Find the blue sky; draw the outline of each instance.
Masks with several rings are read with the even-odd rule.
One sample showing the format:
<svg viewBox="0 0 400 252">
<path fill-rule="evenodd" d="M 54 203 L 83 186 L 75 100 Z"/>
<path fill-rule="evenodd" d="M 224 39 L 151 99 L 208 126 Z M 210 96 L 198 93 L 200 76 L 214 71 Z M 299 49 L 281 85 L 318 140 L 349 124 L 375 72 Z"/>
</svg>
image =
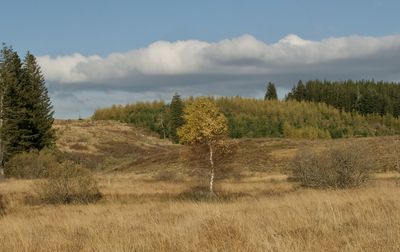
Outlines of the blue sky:
<svg viewBox="0 0 400 252">
<path fill-rule="evenodd" d="M 0 40 L 11 45 L 22 54 L 29 50 L 38 56 L 47 80 L 57 116 L 61 118 L 90 115 L 95 108 L 117 103 L 133 102 L 142 99 L 167 99 L 176 91 L 186 95 L 214 94 L 219 95 L 240 95 L 261 97 L 266 80 L 276 81 L 282 96 L 297 79 L 323 78 L 328 79 L 371 78 L 399 81 L 397 62 L 392 56 L 399 52 L 397 44 L 400 31 L 400 1 L 287 1 L 206 1 L 45 1 L 38 1 L 1 1 L 0 30 Z M 352 69 L 340 66 L 353 61 L 360 62 L 360 67 Z M 302 63 L 300 58 L 307 58 L 307 64 Z M 382 62 L 388 64 L 382 71 Z M 366 60 L 376 63 L 365 64 Z M 103 70 L 114 67 L 113 71 Z M 166 40 L 167 44 L 157 43 Z"/>
<path fill-rule="evenodd" d="M 146 46 L 152 42 L 159 40 L 166 40 L 170 41 L 192 39 L 212 41 L 235 37 L 245 34 L 251 34 L 261 40 L 273 43 L 288 34 L 296 34 L 303 38 L 316 40 L 333 36 L 344 36 L 353 34 L 379 36 L 400 33 L 400 1 L 356 1 L 327 1 L 323 0 L 305 1 L 298 0 L 268 1 L 212 1 L 173 1 L 100 1 L 53 1 L 4 1 L 1 5 L 3 10 L 0 16 L 0 29 L 3 39 L 17 49 L 23 51 L 30 50 L 38 55 L 47 54 L 53 56 L 78 52 L 86 55 L 95 54 L 105 55 L 118 51 L 125 51 Z"/>
</svg>

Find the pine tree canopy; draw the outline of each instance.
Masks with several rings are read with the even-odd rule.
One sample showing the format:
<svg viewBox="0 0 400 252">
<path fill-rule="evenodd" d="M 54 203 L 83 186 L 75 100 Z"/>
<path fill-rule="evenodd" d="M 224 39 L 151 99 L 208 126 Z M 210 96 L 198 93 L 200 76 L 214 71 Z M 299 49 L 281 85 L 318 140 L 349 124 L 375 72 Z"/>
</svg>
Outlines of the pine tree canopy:
<svg viewBox="0 0 400 252">
<path fill-rule="evenodd" d="M 1 63 L 0 71 L 1 97 L 0 95 L 1 136 L 1 155 L 5 155 L 3 161 L 7 161 L 8 158 L 17 153 L 34 149 L 40 150 L 44 148 L 53 146 L 55 139 L 55 135 L 52 129 L 53 117 L 53 110 L 44 79 L 39 66 L 34 56 L 28 52 L 23 63 L 17 53 L 8 47 L 4 46 L 0 54 Z"/>
<path fill-rule="evenodd" d="M 31 113 L 30 117 L 34 132 L 33 132 L 35 136 L 32 142 L 34 147 L 39 150 L 45 147 L 52 146 L 54 143 L 55 137 L 52 128 L 53 120 L 53 108 L 45 85 L 45 81 L 35 57 L 28 52 L 25 58 L 23 68 L 24 72 L 24 80 L 30 92 L 29 98 L 29 106 Z"/>
<path fill-rule="evenodd" d="M 350 80 L 346 81 L 331 81 L 309 80 L 305 85 L 300 81 L 287 96 L 288 100 L 306 101 L 315 102 L 322 102 L 344 111 L 348 112 L 357 111 L 364 115 L 370 114 L 385 115 L 392 115 L 396 117 L 400 117 L 400 87 L 399 83 L 391 82 L 377 82 L 373 80 L 366 80 L 354 81 Z"/>
<path fill-rule="evenodd" d="M 267 89 L 264 100 L 276 100 L 278 99 L 276 90 L 275 85 L 274 83 L 270 82 L 269 82 L 267 86 Z"/>
</svg>

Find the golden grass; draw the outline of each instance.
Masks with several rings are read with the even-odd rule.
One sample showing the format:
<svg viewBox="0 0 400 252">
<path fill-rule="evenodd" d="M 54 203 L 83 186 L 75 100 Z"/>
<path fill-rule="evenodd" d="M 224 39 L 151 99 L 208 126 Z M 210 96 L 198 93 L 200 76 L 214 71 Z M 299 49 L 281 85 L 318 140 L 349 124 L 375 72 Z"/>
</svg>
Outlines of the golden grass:
<svg viewBox="0 0 400 252">
<path fill-rule="evenodd" d="M 393 178 L 399 175 L 393 173 L 377 179 L 362 188 L 347 190 L 309 190 L 300 188 L 278 176 L 261 175 L 238 182 L 226 181 L 219 183 L 219 189 L 229 194 L 242 191 L 241 196 L 226 201 L 196 202 L 176 197 L 181 193 L 189 189 L 193 182 L 189 181 L 177 183 L 152 181 L 141 176 L 130 174 L 117 174 L 109 181 L 106 176 L 98 177 L 104 200 L 94 205 L 72 205 L 64 206 L 16 204 L 8 210 L 8 214 L 0 218 L 0 251 L 397 251 L 400 246 L 400 187 L 395 184 Z M 0 193 L 12 195 L 29 194 L 30 180 L 21 181 L 12 180 L 0 183 Z"/>
<path fill-rule="evenodd" d="M 0 251 L 304 251 L 398 251 L 400 247 L 400 186 L 395 183 L 400 178 L 397 172 L 375 174 L 369 184 L 361 188 L 345 190 L 317 190 L 300 188 L 296 183 L 288 181 L 282 170 L 299 149 L 309 147 L 318 150 L 347 141 L 356 141 L 371 148 L 387 166 L 392 171 L 399 156 L 387 151 L 399 142 L 399 137 L 390 137 L 311 141 L 307 140 L 275 139 L 242 139 L 238 142 L 241 147 L 233 164 L 241 168 L 242 180 L 228 179 L 217 182 L 216 189 L 224 196 L 221 200 L 207 201 L 195 201 L 183 196 L 199 183 L 195 179 L 182 173 L 185 169 L 178 158 L 182 147 L 147 135 L 143 132 L 123 124 L 108 122 L 75 121 L 71 122 L 59 121 L 55 125 L 59 135 L 58 146 L 62 151 L 76 153 L 80 155 L 98 155 L 105 158 L 100 160 L 107 169 L 95 175 L 104 198 L 98 204 L 82 205 L 36 205 L 32 199 L 35 195 L 32 187 L 34 180 L 10 180 L 0 181 L 0 193 L 6 201 L 6 214 L 0 217 Z M 178 181 L 157 181 L 153 175 L 165 169 L 178 172 L 183 177 Z"/>
</svg>

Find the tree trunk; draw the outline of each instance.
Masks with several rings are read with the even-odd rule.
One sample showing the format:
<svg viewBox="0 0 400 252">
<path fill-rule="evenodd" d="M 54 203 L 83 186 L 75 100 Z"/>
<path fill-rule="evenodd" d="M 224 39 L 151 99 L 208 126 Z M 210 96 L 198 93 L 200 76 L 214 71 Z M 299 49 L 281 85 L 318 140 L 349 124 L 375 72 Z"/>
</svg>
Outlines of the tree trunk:
<svg viewBox="0 0 400 252">
<path fill-rule="evenodd" d="M 165 127 L 163 121 L 162 117 L 161 120 L 161 125 L 163 132 L 163 139 L 167 138 L 166 137 Z"/>
<path fill-rule="evenodd" d="M 3 133 L 2 135 L 3 128 L 3 103 L 4 95 L 2 92 L 0 99 L 0 179 L 4 178 L 4 159 L 3 161 L 4 153 Z"/>
<path fill-rule="evenodd" d="M 214 174 L 214 170 L 213 153 L 213 149 L 211 144 L 209 144 L 210 157 L 209 161 L 210 159 L 210 183 L 209 188 L 211 196 L 213 193 Z"/>
</svg>

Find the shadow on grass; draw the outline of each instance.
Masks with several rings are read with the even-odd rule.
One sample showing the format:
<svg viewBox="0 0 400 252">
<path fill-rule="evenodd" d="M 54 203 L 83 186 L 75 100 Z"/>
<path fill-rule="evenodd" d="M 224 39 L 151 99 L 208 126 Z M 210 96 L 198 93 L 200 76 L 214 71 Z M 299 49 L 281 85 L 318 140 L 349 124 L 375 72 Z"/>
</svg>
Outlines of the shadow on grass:
<svg viewBox="0 0 400 252">
<path fill-rule="evenodd" d="M 1 194 L 0 195 L 0 218 L 5 215 L 6 215 L 6 211 L 8 203 L 6 198 Z"/>
<path fill-rule="evenodd" d="M 176 201 L 177 200 L 185 201 L 208 202 L 222 202 L 238 200 L 238 199 L 246 197 L 251 197 L 251 195 L 246 193 L 238 192 L 232 193 L 234 192 L 229 192 L 221 190 L 216 190 L 215 189 L 213 193 L 210 192 L 208 187 L 202 186 L 194 186 L 194 187 L 182 192 L 175 196 Z"/>
</svg>

